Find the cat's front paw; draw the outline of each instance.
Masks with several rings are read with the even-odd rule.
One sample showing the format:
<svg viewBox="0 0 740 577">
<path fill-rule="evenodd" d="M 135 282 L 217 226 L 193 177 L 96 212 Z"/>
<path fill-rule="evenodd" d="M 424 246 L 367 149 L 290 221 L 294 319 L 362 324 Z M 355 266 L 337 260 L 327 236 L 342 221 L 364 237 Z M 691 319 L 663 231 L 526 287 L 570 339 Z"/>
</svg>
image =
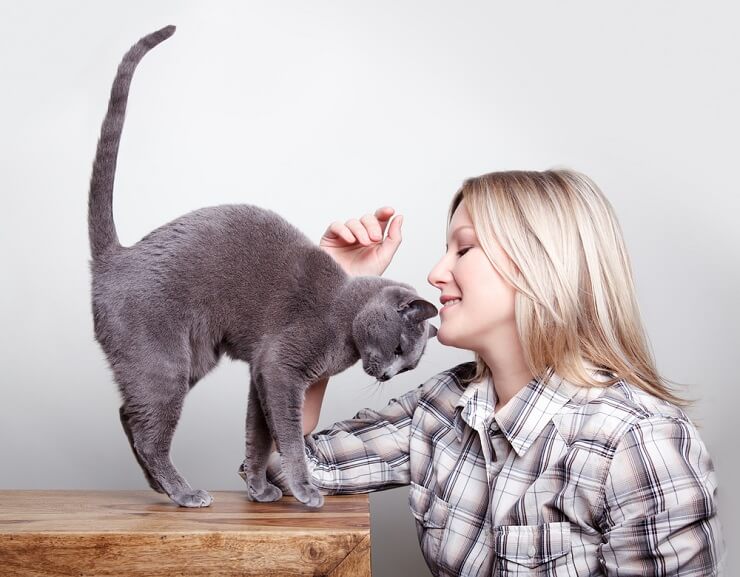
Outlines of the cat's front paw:
<svg viewBox="0 0 740 577">
<path fill-rule="evenodd" d="M 248 483 L 247 494 L 248 499 L 252 501 L 263 502 L 270 502 L 278 500 L 282 498 L 283 494 L 280 488 L 268 482 L 265 482 L 264 486 L 258 490 L 252 485 Z"/>
<path fill-rule="evenodd" d="M 324 497 L 315 486 L 309 483 L 302 483 L 294 487 L 291 487 L 294 497 L 299 501 L 310 507 L 318 508 L 323 506 L 324 501 Z"/>
<path fill-rule="evenodd" d="M 186 492 L 170 495 L 170 498 L 179 505 L 185 507 L 208 507 L 213 501 L 212 496 L 206 491 L 198 489 L 190 492 Z"/>
</svg>

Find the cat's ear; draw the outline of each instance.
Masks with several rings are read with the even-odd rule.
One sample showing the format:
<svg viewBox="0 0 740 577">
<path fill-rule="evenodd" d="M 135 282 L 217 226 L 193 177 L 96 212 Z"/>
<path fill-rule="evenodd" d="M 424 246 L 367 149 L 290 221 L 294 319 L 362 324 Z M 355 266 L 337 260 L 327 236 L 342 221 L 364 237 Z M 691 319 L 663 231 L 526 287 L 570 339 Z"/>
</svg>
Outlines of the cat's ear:
<svg viewBox="0 0 740 577">
<path fill-rule="evenodd" d="M 438 331 L 436 327 L 433 325 L 429 324 L 428 336 L 428 340 L 436 336 Z"/>
<path fill-rule="evenodd" d="M 411 323 L 417 323 L 436 316 L 438 312 L 435 306 L 431 303 L 423 299 L 416 297 L 409 301 L 401 303 L 397 309 L 397 310 L 405 320 Z"/>
</svg>

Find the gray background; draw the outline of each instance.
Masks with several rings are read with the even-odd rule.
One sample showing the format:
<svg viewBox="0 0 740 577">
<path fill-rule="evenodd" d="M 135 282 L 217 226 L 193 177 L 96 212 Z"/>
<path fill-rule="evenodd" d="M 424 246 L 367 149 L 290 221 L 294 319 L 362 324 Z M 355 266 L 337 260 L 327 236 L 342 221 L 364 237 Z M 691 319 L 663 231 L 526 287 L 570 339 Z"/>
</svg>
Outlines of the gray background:
<svg viewBox="0 0 740 577">
<path fill-rule="evenodd" d="M 233 202 L 255 203 L 277 211 L 317 241 L 330 222 L 358 217 L 388 203 L 404 216 L 404 241 L 385 276 L 412 284 L 436 304 L 439 294 L 425 278 L 444 250 L 445 217 L 450 197 L 465 177 L 495 170 L 569 166 L 592 176 L 615 205 L 632 258 L 641 309 L 659 369 L 670 379 L 690 384 L 687 392 L 701 399 L 692 412 L 719 471 L 721 512 L 729 543 L 736 541 L 739 473 L 736 456 L 739 259 L 737 175 L 739 119 L 737 10 L 728 2 L 512 3 L 472 2 L 129 2 L 3 2 L 0 23 L 0 194 L 1 307 L 0 489 L 148 489 L 118 421 L 118 395 L 93 332 L 90 312 L 86 202 L 93 155 L 116 68 L 125 51 L 140 37 L 169 23 L 179 26 L 176 34 L 145 57 L 134 78 L 119 159 L 114 208 L 120 239 L 128 246 L 165 221 L 202 206 Z M 248 376 L 247 366 L 224 360 L 188 397 L 173 448 L 173 460 L 194 486 L 212 490 L 243 490 L 236 470 L 242 459 Z M 377 407 L 473 354 L 433 342 L 417 370 L 398 376 L 378 390 L 357 364 L 330 382 L 318 429 L 354 415 L 361 407 Z M 371 494 L 373 565 L 377 576 L 427 575 L 407 503 L 408 487 Z"/>
</svg>

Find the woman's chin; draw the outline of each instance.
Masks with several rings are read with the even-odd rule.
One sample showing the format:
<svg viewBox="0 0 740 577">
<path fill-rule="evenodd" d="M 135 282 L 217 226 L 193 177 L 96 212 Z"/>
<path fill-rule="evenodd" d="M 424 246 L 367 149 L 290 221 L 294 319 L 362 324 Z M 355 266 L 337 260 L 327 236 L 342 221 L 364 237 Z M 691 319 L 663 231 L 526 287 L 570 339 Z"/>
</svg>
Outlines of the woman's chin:
<svg viewBox="0 0 740 577">
<path fill-rule="evenodd" d="M 450 329 L 449 325 L 446 326 L 444 320 L 437 332 L 436 338 L 439 343 L 445 346 L 457 348 L 463 350 L 473 350 L 471 347 L 470 336 L 466 331 L 462 334 Z"/>
<path fill-rule="evenodd" d="M 438 331 L 436 337 L 437 341 L 444 345 L 448 346 L 452 346 L 452 338 L 448 334 L 449 331 L 445 330 L 444 324 L 443 322 Z"/>
</svg>

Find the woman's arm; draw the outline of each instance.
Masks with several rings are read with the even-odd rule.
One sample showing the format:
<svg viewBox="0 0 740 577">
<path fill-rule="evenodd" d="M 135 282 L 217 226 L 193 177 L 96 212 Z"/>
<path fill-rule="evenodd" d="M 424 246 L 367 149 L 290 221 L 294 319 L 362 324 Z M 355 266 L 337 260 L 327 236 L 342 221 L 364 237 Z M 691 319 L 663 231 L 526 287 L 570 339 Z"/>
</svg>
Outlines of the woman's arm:
<svg viewBox="0 0 740 577">
<path fill-rule="evenodd" d="M 616 448 L 604 486 L 604 507 L 602 521 L 604 542 L 600 547 L 600 557 L 607 574 L 647 577 L 668 576 L 719 576 L 724 563 L 725 545 L 716 508 L 717 479 L 711 459 L 693 424 L 687 419 L 664 416 L 652 416 L 639 420 L 626 432 Z"/>
<path fill-rule="evenodd" d="M 318 423 L 322 404 L 326 388 L 329 378 L 327 377 L 312 384 L 307 390 L 305 396 L 303 412 L 303 436 L 308 435 L 315 429 Z"/>
<path fill-rule="evenodd" d="M 380 490 L 410 483 L 409 447 L 413 415 L 421 397 L 424 383 L 397 398 L 391 399 L 385 407 L 379 410 L 369 408 L 361 409 L 353 418 L 337 422 L 327 428 L 305 436 L 307 463 L 313 484 L 325 495 L 360 493 Z M 287 495 L 292 494 L 281 466 L 281 458 L 279 452 L 273 451 L 268 462 L 266 473 L 269 481 L 276 485 Z"/>
</svg>

